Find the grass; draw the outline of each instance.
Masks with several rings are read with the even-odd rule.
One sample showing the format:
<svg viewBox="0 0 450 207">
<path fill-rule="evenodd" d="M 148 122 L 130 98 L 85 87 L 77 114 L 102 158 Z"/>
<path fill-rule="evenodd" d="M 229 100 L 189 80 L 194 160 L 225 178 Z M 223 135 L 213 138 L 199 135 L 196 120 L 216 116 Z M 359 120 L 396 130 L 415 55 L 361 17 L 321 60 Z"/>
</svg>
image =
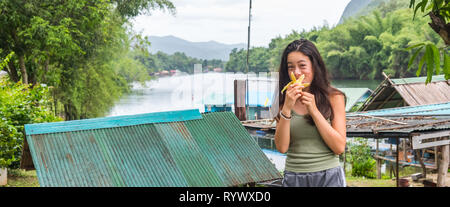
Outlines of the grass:
<svg viewBox="0 0 450 207">
<path fill-rule="evenodd" d="M 13 170 L 9 169 L 8 172 L 8 184 L 4 187 L 39 187 L 37 176 L 35 170 L 29 171 L 21 170 L 17 169 Z M 346 172 L 346 181 L 348 187 L 396 187 L 396 181 L 394 176 L 393 179 L 388 178 L 390 177 L 383 174 L 382 179 L 369 179 L 362 177 L 353 177 L 350 172 Z M 408 174 L 416 170 L 412 169 L 406 169 L 406 172 L 404 171 L 399 174 L 402 176 Z M 258 184 L 257 187 L 261 187 Z"/>
<path fill-rule="evenodd" d="M 369 179 L 361 177 L 357 177 L 347 176 L 346 178 L 347 186 L 350 187 L 396 187 L 396 180 L 388 179 Z"/>
<path fill-rule="evenodd" d="M 8 169 L 8 174 L 7 185 L 3 187 L 39 187 L 39 184 L 37 176 L 35 170 L 29 171 L 22 170 L 16 169 Z"/>
</svg>

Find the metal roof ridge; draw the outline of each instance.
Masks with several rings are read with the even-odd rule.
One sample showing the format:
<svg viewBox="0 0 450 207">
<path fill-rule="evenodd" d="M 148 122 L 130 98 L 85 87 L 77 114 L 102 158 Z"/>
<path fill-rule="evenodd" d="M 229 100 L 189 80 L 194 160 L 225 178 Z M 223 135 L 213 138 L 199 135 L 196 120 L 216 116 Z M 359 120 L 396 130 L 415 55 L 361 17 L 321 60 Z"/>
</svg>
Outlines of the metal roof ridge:
<svg viewBox="0 0 450 207">
<path fill-rule="evenodd" d="M 65 132 L 70 131 L 77 131 L 97 129 L 131 126 L 145 124 L 184 121 L 202 119 L 202 115 L 200 114 L 199 109 L 188 109 L 190 110 L 185 110 L 161 112 L 148 113 L 144 114 L 130 115 L 96 118 L 79 120 L 56 122 L 47 123 L 29 124 L 25 124 L 25 131 L 26 135 L 42 134 L 53 133 Z"/>
<path fill-rule="evenodd" d="M 397 85 L 414 84 L 425 84 L 424 80 L 425 81 L 427 77 L 428 76 L 420 76 L 418 77 L 406 77 L 394 78 L 390 79 L 394 84 L 392 85 Z M 442 78 L 444 78 L 444 75 L 434 75 L 431 77 L 435 79 L 430 82 L 431 83 L 439 82 L 448 81 Z M 411 80 L 416 80 L 413 82 L 407 82 Z M 401 82 L 399 81 L 403 81 L 402 83 L 398 83 L 396 82 Z M 436 80 L 437 79 L 439 80 Z"/>
<path fill-rule="evenodd" d="M 347 113 L 347 116 L 358 116 L 358 114 L 370 114 L 374 112 L 379 112 L 394 111 L 398 111 L 410 109 L 416 109 L 427 108 L 431 106 L 437 106 L 441 105 L 443 106 L 450 105 L 450 102 L 445 102 L 441 103 L 431 104 L 424 105 L 410 106 L 398 107 L 381 109 L 365 111 L 362 111 Z M 422 110 L 407 112 L 395 113 L 391 113 L 391 115 L 398 115 L 410 113 L 416 113 L 426 111 L 435 110 L 439 110 L 448 109 L 448 107 L 444 107 L 446 108 L 437 108 Z"/>
</svg>

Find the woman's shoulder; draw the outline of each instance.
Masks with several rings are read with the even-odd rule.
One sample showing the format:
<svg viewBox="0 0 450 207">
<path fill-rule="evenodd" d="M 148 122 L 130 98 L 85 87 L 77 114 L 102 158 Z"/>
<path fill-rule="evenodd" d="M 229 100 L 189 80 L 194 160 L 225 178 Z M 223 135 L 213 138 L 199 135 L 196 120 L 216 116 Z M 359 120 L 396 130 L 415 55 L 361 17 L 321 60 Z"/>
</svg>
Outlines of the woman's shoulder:
<svg viewBox="0 0 450 207">
<path fill-rule="evenodd" d="M 333 87 L 331 87 L 330 86 L 328 94 L 329 93 L 330 100 L 333 99 L 341 99 L 346 97 L 345 93 L 338 89 Z"/>
<path fill-rule="evenodd" d="M 331 106 L 336 106 L 336 104 L 343 104 L 345 109 L 346 100 L 346 96 L 345 93 L 344 93 L 338 89 L 333 87 L 329 87 L 331 88 L 329 92 L 329 100 L 331 104 Z"/>
</svg>

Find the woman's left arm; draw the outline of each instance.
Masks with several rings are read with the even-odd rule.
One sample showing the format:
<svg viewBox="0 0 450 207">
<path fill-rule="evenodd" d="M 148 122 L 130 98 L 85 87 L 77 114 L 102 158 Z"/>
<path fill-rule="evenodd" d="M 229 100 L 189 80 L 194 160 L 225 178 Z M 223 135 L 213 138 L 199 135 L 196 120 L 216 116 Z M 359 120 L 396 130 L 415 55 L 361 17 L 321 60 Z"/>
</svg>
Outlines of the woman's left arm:
<svg viewBox="0 0 450 207">
<path fill-rule="evenodd" d="M 302 98 L 302 102 L 306 105 L 309 112 L 314 121 L 317 128 L 324 141 L 333 152 L 338 155 L 343 153 L 345 151 L 346 139 L 346 124 L 345 103 L 345 99 L 343 95 L 339 94 L 335 95 L 335 94 L 330 95 L 330 102 L 332 109 L 333 107 L 334 118 L 331 122 L 331 126 L 328 122 L 323 116 L 317 108 L 315 102 L 314 95 L 303 91 Z"/>
</svg>

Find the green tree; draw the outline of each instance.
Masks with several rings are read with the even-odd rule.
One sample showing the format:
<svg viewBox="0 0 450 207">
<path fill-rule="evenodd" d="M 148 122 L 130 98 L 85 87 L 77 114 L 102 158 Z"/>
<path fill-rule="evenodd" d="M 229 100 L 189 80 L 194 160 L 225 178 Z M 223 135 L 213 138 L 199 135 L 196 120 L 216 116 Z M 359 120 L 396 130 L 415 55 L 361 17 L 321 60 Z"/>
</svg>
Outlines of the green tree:
<svg viewBox="0 0 450 207">
<path fill-rule="evenodd" d="M 238 51 L 237 48 L 234 48 L 231 52 L 229 56 L 229 60 L 226 64 L 225 68 L 227 72 L 245 72 L 246 68 L 246 51 L 243 49 L 242 49 Z"/>
<path fill-rule="evenodd" d="M 413 45 L 407 48 L 409 50 L 416 49 L 409 62 L 408 68 L 423 49 L 425 51 L 420 59 L 417 75 L 421 74 L 422 66 L 426 65 L 427 69 L 427 76 L 426 83 L 431 82 L 433 74 L 441 74 L 441 63 L 443 63 L 443 67 L 442 72 L 444 73 L 447 80 L 450 78 L 450 58 L 448 48 L 450 41 L 450 23 L 447 22 L 450 20 L 450 0 L 432 0 L 434 1 L 424 0 L 418 1 L 414 0 L 410 0 L 409 8 L 412 8 L 414 12 L 413 21 L 415 18 L 418 10 L 430 17 L 431 22 L 428 24 L 434 32 L 438 34 L 444 42 L 445 46 L 439 46 L 432 42 L 421 42 Z"/>
<path fill-rule="evenodd" d="M 51 105 L 52 101 L 49 92 L 49 87 L 38 85 L 30 89 L 28 85 L 22 84 L 21 82 L 15 83 L 5 78 L 0 78 L 0 168 L 6 167 L 11 168 L 17 168 L 19 167 L 24 138 L 24 124 L 48 122 L 61 121 L 62 119 L 54 115 L 51 110 Z"/>
<path fill-rule="evenodd" d="M 25 84 L 29 83 L 36 85 L 43 83 L 53 87 L 52 93 L 57 103 L 56 107 L 61 105 L 64 117 L 68 120 L 99 116 L 105 113 L 114 101 L 129 89 L 129 83 L 133 81 L 142 81 L 149 78 L 145 67 L 134 56 L 133 51 L 141 44 L 147 44 L 145 40 L 130 32 L 129 19 L 143 12 L 149 12 L 155 9 L 167 9 L 174 14 L 174 7 L 171 2 L 164 0 L 150 0 L 124 1 L 120 0 L 102 1 L 73 0 L 65 1 L 53 1 L 47 0 L 35 1 L 13 0 L 0 1 L 0 56 L 4 56 L 11 52 L 15 53 L 5 69 L 14 82 L 21 81 Z"/>
<path fill-rule="evenodd" d="M 262 47 L 254 47 L 250 49 L 249 60 L 249 71 L 257 73 L 262 72 L 267 72 L 271 71 L 270 68 L 270 53 L 268 48 Z M 246 69 L 247 59 L 246 61 L 247 55 L 247 51 L 243 49 L 238 50 L 235 48 L 231 51 L 229 60 L 226 64 L 225 69 L 229 72 L 244 72 L 248 69 Z"/>
<path fill-rule="evenodd" d="M 349 149 L 350 153 L 348 153 L 349 159 L 348 159 L 352 166 L 351 175 L 353 176 L 372 178 L 375 178 L 375 169 L 376 161 L 373 159 L 367 139 L 363 138 L 354 138 L 355 142 L 349 143 Z"/>
</svg>

